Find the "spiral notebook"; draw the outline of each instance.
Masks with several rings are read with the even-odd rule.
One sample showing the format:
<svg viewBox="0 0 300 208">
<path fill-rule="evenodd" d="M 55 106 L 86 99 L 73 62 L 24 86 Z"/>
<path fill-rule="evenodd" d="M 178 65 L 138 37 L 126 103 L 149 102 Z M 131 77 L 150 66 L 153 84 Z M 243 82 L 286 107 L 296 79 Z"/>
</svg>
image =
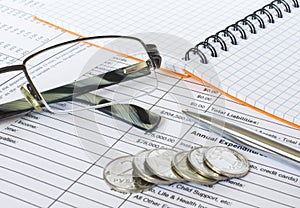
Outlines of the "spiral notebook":
<svg viewBox="0 0 300 208">
<path fill-rule="evenodd" d="M 82 0 L 69 2 L 62 2 L 51 5 L 44 9 L 37 15 L 38 19 L 53 23 L 70 31 L 74 31 L 82 35 L 92 35 L 121 34 L 130 35 L 143 32 L 156 32 L 172 34 L 182 37 L 191 42 L 195 47 L 191 51 L 196 52 L 207 59 L 213 65 L 222 86 L 213 86 L 231 98 L 260 112 L 297 128 L 300 128 L 300 64 L 299 60 L 300 54 L 299 38 L 300 34 L 300 15 L 299 2 L 295 0 L 289 0 L 271 1 L 267 0 L 257 1 L 225 0 L 220 2 L 216 0 L 208 1 L 184 0 L 172 1 L 168 0 L 164 1 L 137 1 L 133 0 L 101 2 Z M 185 72 L 196 79 L 201 79 L 210 84 L 200 70 L 194 69 Z"/>
</svg>

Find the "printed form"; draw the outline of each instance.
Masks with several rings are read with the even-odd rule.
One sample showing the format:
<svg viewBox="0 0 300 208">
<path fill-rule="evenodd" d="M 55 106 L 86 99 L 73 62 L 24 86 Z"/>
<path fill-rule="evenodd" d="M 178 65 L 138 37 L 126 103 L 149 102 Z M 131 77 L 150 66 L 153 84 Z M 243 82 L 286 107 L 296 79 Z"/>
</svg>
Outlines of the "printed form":
<svg viewBox="0 0 300 208">
<path fill-rule="evenodd" d="M 116 120 L 99 112 L 88 110 L 66 115 L 55 115 L 45 112 L 33 112 L 9 121 L 1 121 L 0 144 L 1 151 L 0 156 L 0 199 L 2 207 L 46 207 L 57 208 L 80 207 L 158 207 L 162 208 L 173 207 L 195 207 L 200 208 L 223 207 L 227 208 L 256 207 L 298 207 L 300 202 L 300 174 L 299 170 L 268 158 L 259 154 L 253 149 L 246 148 L 231 142 L 197 125 L 180 112 L 184 109 L 207 111 L 224 117 L 230 121 L 236 121 L 248 127 L 295 146 L 300 147 L 300 135 L 298 130 L 266 117 L 230 100 L 225 99 L 217 93 L 200 84 L 192 79 L 181 79 L 158 70 L 159 87 L 153 94 L 136 101 L 137 104 L 162 116 L 161 124 L 155 131 L 146 133 L 122 122 Z M 173 148 L 179 150 L 189 150 L 200 145 L 218 145 L 231 147 L 245 155 L 251 163 L 251 168 L 248 175 L 240 179 L 232 179 L 220 182 L 212 186 L 205 186 L 187 182 L 156 186 L 150 190 L 142 193 L 130 194 L 119 193 L 110 189 L 103 179 L 103 170 L 107 163 L 113 159 L 123 155 L 134 154 L 142 150 L 164 147 Z M 0 3 L 0 32 L 1 36 L 0 51 L 1 66 L 10 65 L 17 63 L 29 54 L 46 46 L 76 37 L 33 20 L 32 14 L 5 5 Z M 217 104 L 225 102 L 225 108 Z M 1 85 L 1 89 L 6 86 Z"/>
</svg>

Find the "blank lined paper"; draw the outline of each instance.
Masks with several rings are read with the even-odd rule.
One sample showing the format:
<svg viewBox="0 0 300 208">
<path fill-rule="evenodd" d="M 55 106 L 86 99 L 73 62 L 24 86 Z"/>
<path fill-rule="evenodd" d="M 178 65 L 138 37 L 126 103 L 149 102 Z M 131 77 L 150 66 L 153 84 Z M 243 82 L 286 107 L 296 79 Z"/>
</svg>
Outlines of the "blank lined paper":
<svg viewBox="0 0 300 208">
<path fill-rule="evenodd" d="M 299 22 L 299 8 L 293 8 L 293 1 L 287 1 L 290 5 L 292 13 L 283 12 L 283 5 L 279 5 L 284 17 L 279 19 L 274 9 L 270 12 L 274 16 L 275 24 L 267 23 L 266 15 L 262 15 L 266 25 L 266 29 L 259 29 L 256 23 L 257 34 L 251 34 L 247 31 L 247 40 L 241 40 L 235 32 L 238 43 L 237 47 L 228 43 L 228 52 L 221 52 L 217 58 L 210 57 L 208 51 L 203 52 L 208 56 L 208 60 L 213 64 L 221 84 L 217 87 L 235 97 L 270 114 L 299 125 L 300 121 L 300 95 L 299 91 L 300 87 L 299 79 L 300 75 L 299 65 L 300 49 L 298 44 L 300 31 Z M 46 8 L 37 16 L 70 30 L 86 35 L 122 34 L 129 35 L 144 32 L 155 32 L 172 34 L 184 38 L 194 45 L 202 41 L 207 37 L 214 34 L 268 4 L 270 1 L 202 1 L 163 1 L 154 0 L 150 2 L 129 0 L 123 1 L 96 2 L 84 1 L 63 2 Z M 201 70 L 191 69 L 192 73 L 201 78 Z M 252 20 L 255 24 L 257 20 Z"/>
</svg>

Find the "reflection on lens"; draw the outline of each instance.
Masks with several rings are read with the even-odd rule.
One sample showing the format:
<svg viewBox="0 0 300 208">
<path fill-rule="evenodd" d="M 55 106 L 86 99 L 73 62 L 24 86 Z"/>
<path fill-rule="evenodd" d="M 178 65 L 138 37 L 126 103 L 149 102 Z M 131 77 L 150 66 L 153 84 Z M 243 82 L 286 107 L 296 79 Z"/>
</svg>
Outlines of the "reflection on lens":
<svg viewBox="0 0 300 208">
<path fill-rule="evenodd" d="M 146 49 L 142 43 L 137 40 L 129 38 L 97 38 L 86 41 L 79 41 L 67 44 L 47 50 L 33 57 L 26 62 L 26 66 L 31 77 L 37 88 L 53 111 L 65 111 L 82 109 L 94 107 L 100 107 L 105 105 L 109 102 L 128 102 L 155 91 L 157 81 L 153 65 Z"/>
</svg>

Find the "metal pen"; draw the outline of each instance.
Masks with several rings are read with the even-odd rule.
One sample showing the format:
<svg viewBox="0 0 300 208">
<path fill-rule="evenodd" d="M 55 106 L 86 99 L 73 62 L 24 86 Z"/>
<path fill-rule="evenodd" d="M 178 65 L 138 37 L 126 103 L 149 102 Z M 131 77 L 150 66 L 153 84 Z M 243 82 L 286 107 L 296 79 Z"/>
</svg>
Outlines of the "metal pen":
<svg viewBox="0 0 300 208">
<path fill-rule="evenodd" d="M 300 167 L 300 153 L 299 148 L 293 147 L 287 144 L 282 143 L 271 137 L 263 134 L 254 130 L 248 129 L 236 124 L 227 122 L 221 120 L 205 114 L 192 112 L 187 110 L 181 111 L 200 124 L 204 125 L 217 133 L 223 132 L 223 136 L 234 142 L 241 144 L 246 146 L 253 147 L 260 152 L 265 155 L 281 161 L 286 162 L 295 167 L 299 169 Z"/>
</svg>

